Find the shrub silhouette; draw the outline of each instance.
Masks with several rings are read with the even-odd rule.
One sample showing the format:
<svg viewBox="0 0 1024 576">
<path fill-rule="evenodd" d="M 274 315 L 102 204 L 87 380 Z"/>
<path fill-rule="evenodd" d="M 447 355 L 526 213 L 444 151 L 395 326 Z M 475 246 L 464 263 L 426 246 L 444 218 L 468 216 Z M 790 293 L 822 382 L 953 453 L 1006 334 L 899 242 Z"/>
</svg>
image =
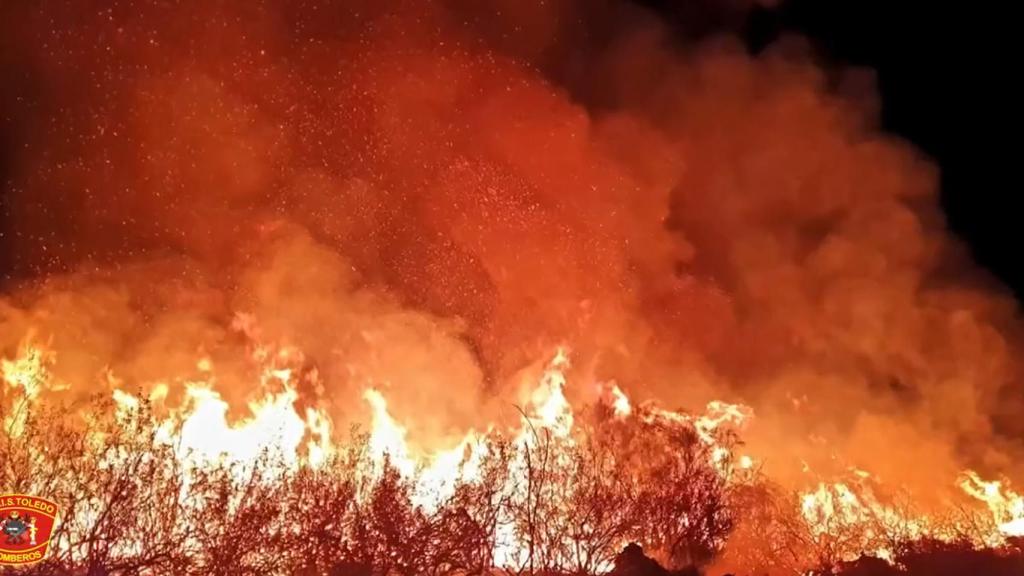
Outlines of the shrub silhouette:
<svg viewBox="0 0 1024 576">
<path fill-rule="evenodd" d="M 967 575 L 1008 576 L 1024 574 L 1024 555 L 1020 551 L 1009 548 L 999 549 L 976 549 L 968 542 L 958 542 L 948 543 L 935 540 L 926 539 L 907 542 L 892 563 L 875 558 L 862 558 L 854 562 L 843 564 L 836 573 L 843 576 L 958 576 Z"/>
<path fill-rule="evenodd" d="M 414 505 L 415 475 L 406 478 L 385 458 L 382 466 L 369 457 L 366 435 L 353 434 L 329 461 L 317 468 L 289 467 L 281 454 L 266 453 L 250 463 L 208 462 L 198 467 L 157 436 L 157 421 L 144 404 L 130 410 L 99 400 L 64 410 L 19 406 L 17 430 L 9 426 L 0 441 L 0 481 L 12 490 L 48 496 L 62 505 L 47 560 L 17 572 L 26 575 L 208 576 L 285 574 L 366 576 L 481 575 L 492 573 L 500 550 L 511 574 L 595 574 L 608 569 L 627 542 L 641 542 L 670 569 L 706 563 L 720 551 L 733 525 L 730 484 L 713 465 L 708 446 L 688 427 L 640 420 L 627 425 L 595 413 L 585 418 L 579 435 L 562 439 L 538 428 L 526 443 L 492 434 L 478 480 L 462 482 L 430 510 Z M 0 421 L 12 422 L 11 401 L 0 402 Z M 516 553 L 509 552 L 510 534 L 518 541 Z"/>
</svg>

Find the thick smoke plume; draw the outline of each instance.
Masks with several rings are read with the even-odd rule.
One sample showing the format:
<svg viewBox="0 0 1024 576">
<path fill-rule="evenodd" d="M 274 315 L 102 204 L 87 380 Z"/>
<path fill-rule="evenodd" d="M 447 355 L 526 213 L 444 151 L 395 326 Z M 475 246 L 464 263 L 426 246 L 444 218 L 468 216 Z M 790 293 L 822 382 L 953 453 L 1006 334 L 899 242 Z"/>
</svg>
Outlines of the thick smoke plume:
<svg viewBox="0 0 1024 576">
<path fill-rule="evenodd" d="M 795 41 L 753 57 L 728 38 L 680 47 L 650 14 L 612 2 L 262 2 L 227 0 L 207 3 L 6 2 L 0 9 L 6 140 L 2 252 L 8 268 L 0 314 L 0 350 L 10 355 L 27 333 L 49 342 L 59 358 L 54 375 L 73 385 L 68 397 L 105 390 L 107 369 L 132 386 L 189 377 L 201 353 L 214 359 L 226 397 L 243 401 L 252 380 L 240 358 L 249 339 L 295 344 L 319 376 L 307 399 L 326 405 L 340 422 L 366 417 L 359 392 L 370 384 L 387 390 L 396 414 L 429 442 L 496 419 L 513 418 L 519 376 L 561 344 L 571 347 L 578 382 L 614 380 L 631 394 L 675 406 L 697 406 L 713 397 L 748 402 L 758 414 L 750 446 L 779 478 L 798 474 L 801 459 L 817 470 L 858 465 L 914 489 L 932 489 L 966 465 L 1012 475 L 1024 429 L 1016 303 L 975 275 L 937 209 L 937 168 L 907 144 L 878 130 L 869 74 L 821 70 Z"/>
</svg>

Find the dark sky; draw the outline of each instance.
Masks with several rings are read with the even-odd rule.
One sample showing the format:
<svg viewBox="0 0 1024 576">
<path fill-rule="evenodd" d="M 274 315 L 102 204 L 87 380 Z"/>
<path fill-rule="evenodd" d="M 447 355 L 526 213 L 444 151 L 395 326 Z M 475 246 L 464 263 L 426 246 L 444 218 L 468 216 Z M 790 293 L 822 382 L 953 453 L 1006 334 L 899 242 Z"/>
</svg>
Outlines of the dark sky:
<svg viewBox="0 0 1024 576">
<path fill-rule="evenodd" d="M 714 33 L 723 27 L 740 27 L 753 53 L 785 34 L 796 34 L 809 38 L 824 64 L 832 66 L 863 66 L 875 69 L 882 98 L 883 128 L 906 138 L 928 154 L 940 165 L 943 204 L 950 227 L 968 244 L 977 261 L 1013 289 L 1019 301 L 1024 297 L 1024 267 L 1018 250 L 1024 246 L 1024 225 L 1015 204 L 1020 204 L 1020 147 L 1019 89 L 1009 87 L 1022 68 L 1012 28 L 1019 25 L 1019 17 L 1011 15 L 1009 3 L 926 2 L 915 0 L 790 0 L 773 7 L 755 7 L 749 14 L 738 1 L 734 11 L 722 10 L 723 1 L 711 0 L 640 0 L 672 21 L 681 36 Z"/>
<path fill-rule="evenodd" d="M 1019 144 L 1019 118 L 1010 118 L 1008 79 L 1020 67 L 1002 30 L 1015 20 L 1006 8 L 951 2 L 822 1 L 796 0 L 780 11 L 761 12 L 759 26 L 768 29 L 795 29 L 809 36 L 829 58 L 876 68 L 883 100 L 883 126 L 909 139 L 935 159 L 941 167 L 942 201 L 951 227 L 970 244 L 976 259 L 1013 288 L 1019 300 L 1024 293 L 1024 271 L 1017 249 L 1024 245 L 1024 231 L 1016 205 L 1021 181 L 1012 175 Z"/>
</svg>

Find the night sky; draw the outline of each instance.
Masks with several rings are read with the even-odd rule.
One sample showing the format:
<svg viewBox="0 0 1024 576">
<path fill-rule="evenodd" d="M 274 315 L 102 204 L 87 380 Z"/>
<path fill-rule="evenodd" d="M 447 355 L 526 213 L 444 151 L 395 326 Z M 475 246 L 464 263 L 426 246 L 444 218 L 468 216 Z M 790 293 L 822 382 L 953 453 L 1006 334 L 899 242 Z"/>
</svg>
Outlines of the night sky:
<svg viewBox="0 0 1024 576">
<path fill-rule="evenodd" d="M 881 94 L 883 128 L 913 142 L 940 166 L 942 202 L 950 228 L 967 243 L 977 262 L 1011 287 L 1019 302 L 1024 295 L 1024 271 L 1017 248 L 1024 246 L 1024 231 L 1016 205 L 1021 191 L 1017 157 L 1020 147 L 1019 89 L 1011 87 L 1013 72 L 1022 66 L 1015 58 L 1012 28 L 1020 19 L 1010 14 L 1009 4 L 870 0 L 795 0 L 749 10 L 743 3 L 712 0 L 640 0 L 672 22 L 681 39 L 718 34 L 723 29 L 740 30 L 753 54 L 788 34 L 809 38 L 823 65 L 835 69 L 852 66 L 873 68 Z"/>
<path fill-rule="evenodd" d="M 970 244 L 976 260 L 1013 288 L 1019 300 L 1024 293 L 1024 275 L 1017 250 L 1024 242 L 1024 232 L 1016 208 L 1020 179 L 1011 175 L 1012 157 L 1019 148 L 1019 119 L 1009 116 L 1006 70 L 1011 70 L 1009 45 L 1002 51 L 1000 28 L 1012 20 L 1006 9 L 967 10 L 959 2 L 955 8 L 944 3 L 864 1 L 821 2 L 801 0 L 778 12 L 760 16 L 772 23 L 768 28 L 797 29 L 812 38 L 826 55 L 839 61 L 876 68 L 883 100 L 883 126 L 911 140 L 940 164 L 943 204 L 951 227 Z"/>
</svg>

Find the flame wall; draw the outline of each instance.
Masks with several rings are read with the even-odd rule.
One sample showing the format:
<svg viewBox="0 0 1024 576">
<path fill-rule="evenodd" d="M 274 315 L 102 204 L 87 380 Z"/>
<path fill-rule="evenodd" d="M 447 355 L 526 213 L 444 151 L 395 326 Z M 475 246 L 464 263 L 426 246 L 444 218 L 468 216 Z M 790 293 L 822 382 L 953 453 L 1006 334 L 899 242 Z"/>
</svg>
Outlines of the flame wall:
<svg viewBox="0 0 1024 576">
<path fill-rule="evenodd" d="M 102 390 L 105 367 L 136 384 L 187 377 L 200 353 L 214 358 L 226 398 L 243 401 L 250 385 L 235 313 L 250 313 L 260 338 L 299 346 L 322 384 L 304 393 L 343 420 L 366 417 L 360 391 L 370 383 L 387 389 L 390 409 L 425 443 L 496 419 L 513 418 L 519 372 L 564 342 L 573 349 L 575 370 L 597 380 L 615 380 L 633 396 L 693 407 L 715 396 L 751 403 L 759 417 L 751 448 L 780 479 L 798 474 L 801 459 L 817 470 L 858 465 L 913 488 L 933 488 L 965 466 L 1018 476 L 1018 443 L 1024 431 L 1016 302 L 978 276 L 946 229 L 936 201 L 936 168 L 907 144 L 878 131 L 869 73 L 818 69 L 797 42 L 787 41 L 755 59 L 730 39 L 679 46 L 648 14 L 614 2 L 264 2 L 224 0 L 185 7 L 159 2 L 104 7 L 85 1 L 4 4 L 0 9 L 0 60 L 10 81 L 0 88 L 8 126 L 1 249 L 9 270 L 0 307 L 0 349 L 11 351 L 30 330 L 57 350 L 56 376 L 80 394 Z"/>
</svg>

